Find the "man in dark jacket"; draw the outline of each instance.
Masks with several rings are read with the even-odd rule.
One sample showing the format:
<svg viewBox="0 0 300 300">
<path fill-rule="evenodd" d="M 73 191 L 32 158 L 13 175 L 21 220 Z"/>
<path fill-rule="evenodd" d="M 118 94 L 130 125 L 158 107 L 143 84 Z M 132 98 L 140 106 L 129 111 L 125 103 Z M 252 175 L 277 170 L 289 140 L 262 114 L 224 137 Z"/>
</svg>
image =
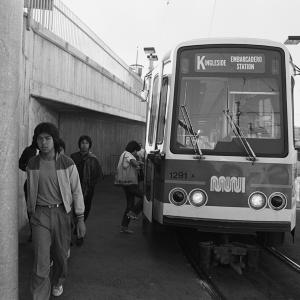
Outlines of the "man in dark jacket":
<svg viewBox="0 0 300 300">
<path fill-rule="evenodd" d="M 85 205 L 84 220 L 87 220 L 91 207 L 91 203 L 94 193 L 94 189 L 98 179 L 103 177 L 102 171 L 101 167 L 97 158 L 90 150 L 92 146 L 92 141 L 90 137 L 86 135 L 84 135 L 79 138 L 78 143 L 79 151 L 75 153 L 71 154 L 71 157 L 75 163 L 77 167 L 79 174 L 84 200 Z"/>
<path fill-rule="evenodd" d="M 29 160 L 30 158 L 37 155 L 38 151 L 35 144 L 32 139 L 32 144 L 24 149 L 19 160 L 19 167 L 22 171 L 26 172 L 26 168 Z"/>
<path fill-rule="evenodd" d="M 19 169 L 20 169 L 25 172 L 26 172 L 26 168 L 29 160 L 30 160 L 30 158 L 35 156 L 39 153 L 38 152 L 36 145 L 32 139 L 32 144 L 24 149 L 19 160 Z M 27 191 L 27 179 L 26 179 L 23 187 L 26 204 L 27 206 L 27 198 L 28 200 Z M 31 241 L 32 237 L 31 236 L 31 225 L 30 228 L 30 235 L 28 240 Z M 29 215 L 28 215 L 28 219 L 29 219 Z M 28 214 L 28 211 L 27 213 Z"/>
</svg>

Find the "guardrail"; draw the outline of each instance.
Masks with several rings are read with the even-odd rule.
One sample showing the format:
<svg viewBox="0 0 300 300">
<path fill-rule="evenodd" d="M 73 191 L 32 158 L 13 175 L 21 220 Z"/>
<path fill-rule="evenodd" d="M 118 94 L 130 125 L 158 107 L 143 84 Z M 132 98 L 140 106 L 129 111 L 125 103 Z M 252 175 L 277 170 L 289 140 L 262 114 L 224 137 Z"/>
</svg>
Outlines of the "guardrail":
<svg viewBox="0 0 300 300">
<path fill-rule="evenodd" d="M 138 76 L 130 70 L 129 66 L 117 55 L 84 23 L 64 4 L 59 0 L 26 0 L 25 7 L 27 10 L 28 16 L 43 27 L 52 32 L 83 53 L 85 55 L 100 65 L 131 86 L 136 84 L 134 83 L 138 78 Z"/>
</svg>

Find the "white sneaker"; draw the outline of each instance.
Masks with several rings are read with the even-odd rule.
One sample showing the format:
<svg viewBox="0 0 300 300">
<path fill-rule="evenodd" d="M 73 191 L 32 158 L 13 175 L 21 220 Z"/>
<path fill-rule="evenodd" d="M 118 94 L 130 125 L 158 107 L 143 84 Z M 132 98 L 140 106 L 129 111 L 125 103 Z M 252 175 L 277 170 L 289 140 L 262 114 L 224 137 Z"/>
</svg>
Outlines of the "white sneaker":
<svg viewBox="0 0 300 300">
<path fill-rule="evenodd" d="M 57 286 L 53 286 L 52 291 L 52 295 L 57 297 L 61 295 L 62 295 L 63 291 L 63 285 L 59 285 Z"/>
<path fill-rule="evenodd" d="M 132 230 L 128 229 L 128 227 L 121 226 L 121 228 L 120 232 L 123 233 L 131 234 L 134 232 Z"/>
</svg>

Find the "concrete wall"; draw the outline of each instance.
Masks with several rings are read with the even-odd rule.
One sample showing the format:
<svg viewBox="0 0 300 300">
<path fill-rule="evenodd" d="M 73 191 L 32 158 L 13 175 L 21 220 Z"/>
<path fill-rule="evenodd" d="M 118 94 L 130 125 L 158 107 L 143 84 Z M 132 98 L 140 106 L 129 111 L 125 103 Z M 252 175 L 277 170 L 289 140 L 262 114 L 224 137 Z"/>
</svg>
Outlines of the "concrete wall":
<svg viewBox="0 0 300 300">
<path fill-rule="evenodd" d="M 131 86 L 91 60 L 51 33 L 39 27 L 33 27 L 34 31 L 26 32 L 26 38 L 28 38 L 28 51 L 26 55 L 29 60 L 29 72 L 31 72 L 30 85 L 30 92 L 33 96 L 55 100 L 59 102 L 93 110 L 142 122 L 145 122 L 145 111 L 146 105 L 141 100 L 139 93 L 142 88 L 142 81 L 138 76 Z"/>
<path fill-rule="evenodd" d="M 76 113 L 64 113 L 60 115 L 59 127 L 61 136 L 66 141 L 66 153 L 70 154 L 78 151 L 78 138 L 82 135 L 89 135 L 92 139 L 93 142 L 92 151 L 98 158 L 102 167 L 104 174 L 113 174 L 116 167 L 116 162 L 129 141 L 134 139 L 138 141 L 143 142 L 145 138 L 145 127 L 138 122 L 127 120 L 92 112 L 84 112 Z"/>
<path fill-rule="evenodd" d="M 39 123 L 43 121 L 51 122 L 57 125 L 66 143 L 68 154 L 77 150 L 77 139 L 82 134 L 87 134 L 91 136 L 94 142 L 93 150 L 99 158 L 105 174 L 111 173 L 115 167 L 115 161 L 130 139 L 135 139 L 139 141 L 144 141 L 146 113 L 146 104 L 142 102 L 139 93 L 142 87 L 141 79 L 128 73 L 130 78 L 124 81 L 90 59 L 53 34 L 35 24 L 30 31 L 26 30 L 26 16 L 24 19 L 22 70 L 22 77 L 21 100 L 19 104 L 19 118 L 20 122 L 19 151 L 19 157 L 25 147 L 31 143 L 34 128 Z M 19 171 L 19 227 L 21 232 L 20 241 L 25 240 L 28 232 L 26 208 L 23 192 L 23 184 L 25 180 L 25 172 Z"/>
</svg>

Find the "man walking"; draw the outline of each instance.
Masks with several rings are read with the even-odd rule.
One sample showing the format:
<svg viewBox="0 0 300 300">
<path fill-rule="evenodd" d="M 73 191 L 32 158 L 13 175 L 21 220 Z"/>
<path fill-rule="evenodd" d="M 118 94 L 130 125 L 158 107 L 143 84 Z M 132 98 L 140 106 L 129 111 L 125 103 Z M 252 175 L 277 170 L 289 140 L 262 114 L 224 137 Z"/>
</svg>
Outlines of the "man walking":
<svg viewBox="0 0 300 300">
<path fill-rule="evenodd" d="M 98 179 L 103 177 L 102 171 L 101 167 L 97 158 L 90 150 L 92 146 L 92 141 L 90 137 L 85 135 L 79 137 L 78 143 L 79 151 L 75 153 L 71 154 L 71 157 L 74 161 L 77 167 L 79 174 L 82 190 L 84 198 L 85 208 L 84 218 L 85 222 L 88 217 L 91 208 L 91 204 L 94 192 L 94 189 Z"/>
<path fill-rule="evenodd" d="M 70 223 L 71 219 L 71 207 L 73 205 L 77 219 L 77 232 L 78 236 L 84 236 L 86 230 L 84 222 L 84 203 L 77 169 L 74 163 L 70 158 L 63 154 L 59 154 L 59 136 L 58 129 L 52 123 L 41 123 L 34 129 L 34 142 L 40 151 L 38 155 L 30 159 L 27 166 L 28 194 L 28 209 L 32 231 L 34 254 L 34 260 L 33 273 L 31 283 L 31 291 L 34 300 L 44 300 L 50 298 L 51 290 L 51 284 L 49 276 L 50 270 L 50 248 L 53 261 L 52 295 L 59 296 L 63 293 L 63 283 L 67 274 L 67 256 L 70 244 L 71 234 Z"/>
</svg>

